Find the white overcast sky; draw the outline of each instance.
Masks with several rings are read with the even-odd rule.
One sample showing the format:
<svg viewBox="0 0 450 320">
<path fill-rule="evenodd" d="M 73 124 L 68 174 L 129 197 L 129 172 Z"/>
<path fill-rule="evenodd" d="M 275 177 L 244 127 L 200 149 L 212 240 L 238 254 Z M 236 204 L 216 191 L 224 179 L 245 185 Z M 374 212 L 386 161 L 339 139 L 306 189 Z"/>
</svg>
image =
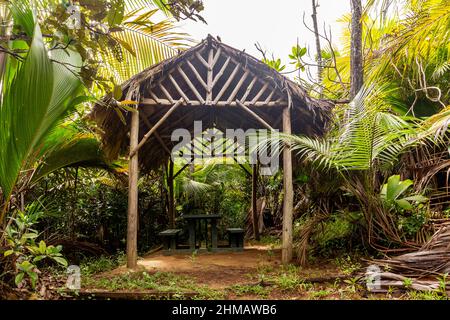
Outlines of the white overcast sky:
<svg viewBox="0 0 450 320">
<path fill-rule="evenodd" d="M 182 30 L 188 33 L 196 40 L 204 39 L 207 35 L 220 36 L 223 42 L 234 47 L 245 51 L 261 59 L 261 55 L 256 49 L 254 45 L 258 41 L 269 54 L 273 53 L 276 58 L 281 58 L 284 63 L 288 63 L 288 56 L 292 46 L 298 42 L 302 46 L 308 46 L 313 54 L 315 54 L 315 44 L 313 34 L 304 27 L 302 20 L 303 13 L 305 13 L 305 21 L 312 27 L 311 13 L 312 9 L 311 0 L 203 0 L 206 9 L 200 13 L 208 23 L 185 21 L 181 23 Z M 343 24 L 335 22 L 344 14 L 350 12 L 350 0 L 319 0 L 318 16 L 319 20 L 319 29 L 323 29 L 324 24 L 333 31 L 333 43 L 338 44 Z"/>
</svg>

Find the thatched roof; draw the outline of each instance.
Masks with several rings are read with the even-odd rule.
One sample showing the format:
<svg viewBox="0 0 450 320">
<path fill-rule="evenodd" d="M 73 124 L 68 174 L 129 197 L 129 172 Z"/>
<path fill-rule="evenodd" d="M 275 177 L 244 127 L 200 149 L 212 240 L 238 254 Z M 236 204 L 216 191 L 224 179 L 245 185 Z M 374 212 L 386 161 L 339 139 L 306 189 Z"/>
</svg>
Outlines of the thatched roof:
<svg viewBox="0 0 450 320">
<path fill-rule="evenodd" d="M 144 170 L 152 169 L 167 160 L 169 155 L 167 151 L 172 149 L 176 142 L 171 142 L 171 134 L 174 129 L 183 128 L 193 131 L 193 121 L 202 121 L 203 128 L 215 127 L 224 132 L 226 128 L 259 129 L 264 127 L 241 104 L 258 115 L 274 128 L 282 130 L 282 107 L 291 106 L 292 132 L 297 134 L 320 135 L 324 132 L 331 107 L 329 103 L 309 97 L 306 90 L 257 59 L 244 52 L 233 48 L 209 36 L 196 46 L 175 56 L 149 68 L 134 76 L 122 85 L 123 100 L 133 91 L 138 91 L 140 119 L 140 139 L 181 98 L 182 104 L 165 121 L 139 151 L 139 163 Z M 113 107 L 111 96 L 103 98 L 104 103 L 95 105 L 92 115 L 102 130 L 103 141 L 110 156 L 115 157 L 129 149 L 129 135 L 130 112 L 122 110 L 123 117 L 119 117 L 117 107 Z"/>
</svg>

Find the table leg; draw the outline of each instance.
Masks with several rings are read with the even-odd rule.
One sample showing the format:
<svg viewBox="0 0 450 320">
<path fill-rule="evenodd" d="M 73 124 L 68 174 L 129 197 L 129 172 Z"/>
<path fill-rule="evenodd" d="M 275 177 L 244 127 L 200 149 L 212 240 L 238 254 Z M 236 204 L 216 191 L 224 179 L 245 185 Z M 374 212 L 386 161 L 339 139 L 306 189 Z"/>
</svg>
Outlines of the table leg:
<svg viewBox="0 0 450 320">
<path fill-rule="evenodd" d="M 191 250 L 195 250 L 196 246 L 195 228 L 195 222 L 194 220 L 190 220 L 188 221 L 189 239 L 189 246 Z"/>
<path fill-rule="evenodd" d="M 205 225 L 204 229 L 205 233 L 204 232 L 205 239 L 205 248 L 209 249 L 208 248 L 208 221 L 206 220 L 204 221 Z"/>
<path fill-rule="evenodd" d="M 211 222 L 211 241 L 212 249 L 217 249 L 218 245 L 218 240 L 217 225 L 217 221 L 216 219 L 212 219 Z"/>
</svg>

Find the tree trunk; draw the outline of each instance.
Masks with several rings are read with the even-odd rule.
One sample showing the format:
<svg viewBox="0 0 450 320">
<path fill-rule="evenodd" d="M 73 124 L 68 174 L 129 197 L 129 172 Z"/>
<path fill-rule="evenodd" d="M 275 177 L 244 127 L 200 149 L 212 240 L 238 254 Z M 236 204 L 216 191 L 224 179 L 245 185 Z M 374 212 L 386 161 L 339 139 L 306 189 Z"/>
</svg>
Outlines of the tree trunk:
<svg viewBox="0 0 450 320">
<path fill-rule="evenodd" d="M 132 269 L 137 267 L 137 230 L 138 208 L 138 178 L 139 174 L 138 161 L 138 152 L 136 152 L 129 158 L 129 184 L 128 207 L 127 236 L 127 267 Z M 139 112 L 136 108 L 131 115 L 130 144 L 130 152 L 136 148 L 138 144 L 139 128 Z"/>
<path fill-rule="evenodd" d="M 253 231 L 255 240 L 259 241 L 260 240 L 259 229 L 259 223 L 257 205 L 257 191 L 258 169 L 258 165 L 256 165 L 258 164 L 252 165 L 252 213 Z"/>
<path fill-rule="evenodd" d="M 322 81 L 322 71 L 323 73 L 322 61 L 321 48 L 319 32 L 318 28 L 317 15 L 318 0 L 312 0 L 312 15 L 311 15 L 313 22 L 313 26 L 314 30 L 315 40 L 317 56 L 317 80 L 320 85 Z M 320 86 L 320 95 L 322 98 L 322 86 Z"/>
<path fill-rule="evenodd" d="M 362 40 L 362 7 L 361 0 L 351 0 L 352 17 L 351 24 L 351 49 L 350 66 L 351 70 L 350 81 L 350 99 L 353 99 L 363 86 L 363 63 Z"/>
<path fill-rule="evenodd" d="M 285 146 L 283 150 L 283 186 L 284 190 L 283 207 L 283 218 L 282 241 L 282 263 L 287 264 L 292 260 L 293 242 L 293 192 L 292 169 L 292 155 L 290 146 Z M 291 133 L 291 117 L 290 113 L 291 111 L 289 107 L 285 107 L 282 114 L 283 124 L 283 131 L 286 135 Z"/>
<path fill-rule="evenodd" d="M 168 211 L 169 223 L 171 229 L 175 228 L 175 220 L 174 199 L 174 163 L 171 158 L 170 160 L 169 158 L 169 166 L 167 182 L 168 182 Z"/>
</svg>

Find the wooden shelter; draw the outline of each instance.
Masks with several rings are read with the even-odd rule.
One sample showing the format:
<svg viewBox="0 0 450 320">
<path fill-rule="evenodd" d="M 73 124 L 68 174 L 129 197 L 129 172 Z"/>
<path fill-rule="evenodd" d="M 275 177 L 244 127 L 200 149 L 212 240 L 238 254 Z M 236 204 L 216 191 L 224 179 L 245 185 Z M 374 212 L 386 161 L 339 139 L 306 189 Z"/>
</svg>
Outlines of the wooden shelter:
<svg viewBox="0 0 450 320">
<path fill-rule="evenodd" d="M 168 162 L 175 142 L 171 142 L 171 134 L 175 129 L 183 128 L 193 132 L 195 121 L 202 121 L 204 129 L 214 127 L 224 132 L 228 129 L 277 129 L 287 133 L 318 135 L 323 133 L 331 107 L 329 103 L 309 97 L 304 89 L 255 58 L 241 51 L 224 44 L 210 36 L 196 46 L 137 74 L 122 85 L 123 99 L 137 101 L 134 112 L 118 109 L 115 101 L 110 95 L 94 107 L 93 116 L 101 128 L 105 148 L 112 158 L 129 151 L 129 197 L 127 247 L 128 267 L 136 267 L 137 249 L 137 182 L 139 170 L 146 172 Z M 285 147 L 283 151 L 284 190 L 282 259 L 285 264 L 292 259 L 292 226 L 293 204 L 292 163 L 290 147 Z M 252 204 L 255 208 L 256 196 L 252 191 Z M 171 202 L 173 215 L 173 192 Z M 172 180 L 174 175 L 172 166 Z"/>
</svg>

